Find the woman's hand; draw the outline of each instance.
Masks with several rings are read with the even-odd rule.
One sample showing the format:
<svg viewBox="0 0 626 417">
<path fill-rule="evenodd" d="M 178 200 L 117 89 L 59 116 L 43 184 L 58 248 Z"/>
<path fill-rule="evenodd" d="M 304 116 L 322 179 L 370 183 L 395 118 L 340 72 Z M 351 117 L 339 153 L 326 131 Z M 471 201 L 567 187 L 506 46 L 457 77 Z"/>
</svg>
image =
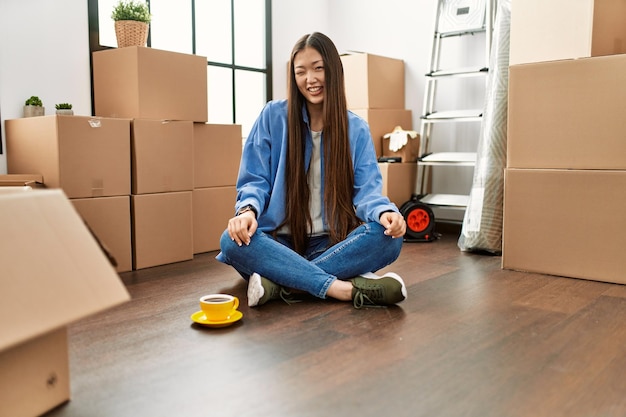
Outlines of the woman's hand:
<svg viewBox="0 0 626 417">
<path fill-rule="evenodd" d="M 406 223 L 404 217 L 399 213 L 389 211 L 391 212 L 385 212 L 381 215 L 380 219 L 380 223 L 385 227 L 385 235 L 391 236 L 393 238 L 398 238 L 403 237 L 406 231 Z"/>
<path fill-rule="evenodd" d="M 242 246 L 242 244 L 249 245 L 251 237 L 253 236 L 257 229 L 258 225 L 254 211 L 250 210 L 228 220 L 228 231 L 230 238 L 240 246 Z"/>
</svg>

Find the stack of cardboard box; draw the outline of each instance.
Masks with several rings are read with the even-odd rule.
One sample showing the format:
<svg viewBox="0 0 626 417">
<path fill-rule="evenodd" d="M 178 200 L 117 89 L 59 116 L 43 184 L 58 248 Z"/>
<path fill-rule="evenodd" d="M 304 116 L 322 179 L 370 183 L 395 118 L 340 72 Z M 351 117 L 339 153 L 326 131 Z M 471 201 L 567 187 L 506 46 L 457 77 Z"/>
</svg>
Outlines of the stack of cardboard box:
<svg viewBox="0 0 626 417">
<path fill-rule="evenodd" d="M 241 151 L 241 127 L 237 125 L 207 125 L 207 59 L 203 57 L 143 47 L 128 47 L 94 52 L 93 57 L 93 80 L 95 117 L 69 116 L 50 116 L 7 121 L 7 159 L 9 173 L 37 173 L 42 175 L 45 185 L 50 188 L 62 188 L 93 231 L 116 259 L 118 272 L 122 272 L 192 259 L 194 254 L 219 249 L 219 237 L 233 211 L 235 195 L 234 190 Z M 204 196 L 212 194 L 210 205 Z"/>
<path fill-rule="evenodd" d="M 386 156 L 397 156 L 398 154 L 389 150 L 389 142 L 384 146 L 383 136 L 391 132 L 397 127 L 407 130 L 412 130 L 412 111 L 405 108 L 405 73 L 404 62 L 400 60 L 366 53 L 350 53 L 341 56 L 345 77 L 345 84 L 348 108 L 368 122 L 377 157 Z M 409 199 L 415 190 L 417 151 L 411 160 L 404 160 L 400 163 L 378 163 L 383 175 L 383 193 L 399 206 Z M 412 149 L 419 149 L 419 136 L 414 139 L 410 139 L 406 146 Z"/>
<path fill-rule="evenodd" d="M 84 219 L 115 256 L 119 272 L 131 270 L 130 194 L 131 164 L 130 139 L 130 119 L 97 118 L 82 116 L 44 116 L 6 120 L 7 164 L 9 174 L 38 174 L 47 188 L 60 188 L 73 203 Z"/>
<path fill-rule="evenodd" d="M 622 232 L 626 227 L 626 142 L 624 135 L 626 124 L 623 113 L 626 97 L 626 30 L 622 20 L 626 13 L 626 2 L 587 0 L 573 3 L 565 0 L 546 3 L 540 0 L 516 0 L 512 5 L 507 164 L 505 182 L 503 246 L 503 268 L 602 281 L 626 283 L 626 259 L 622 253 L 626 245 L 626 235 Z M 560 13 L 567 8 L 567 16 Z"/>
<path fill-rule="evenodd" d="M 235 193 L 234 189 L 241 152 L 241 125 L 207 125 L 207 60 L 203 57 L 139 47 L 96 52 L 93 56 L 95 112 L 100 116 L 132 118 L 131 150 L 132 158 L 132 210 L 134 269 L 190 259 L 195 254 L 219 249 L 219 237 L 234 209 Z"/>
</svg>

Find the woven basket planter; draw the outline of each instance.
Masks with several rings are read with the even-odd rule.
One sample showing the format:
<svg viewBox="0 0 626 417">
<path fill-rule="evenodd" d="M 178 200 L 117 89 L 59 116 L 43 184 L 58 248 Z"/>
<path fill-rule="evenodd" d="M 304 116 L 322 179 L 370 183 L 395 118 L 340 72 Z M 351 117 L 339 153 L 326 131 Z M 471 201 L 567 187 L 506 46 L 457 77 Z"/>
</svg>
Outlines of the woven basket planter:
<svg viewBox="0 0 626 417">
<path fill-rule="evenodd" d="M 128 20 L 115 21 L 115 29 L 118 46 L 118 48 L 133 46 L 145 46 L 147 42 L 149 26 L 149 24 L 143 22 Z"/>
</svg>

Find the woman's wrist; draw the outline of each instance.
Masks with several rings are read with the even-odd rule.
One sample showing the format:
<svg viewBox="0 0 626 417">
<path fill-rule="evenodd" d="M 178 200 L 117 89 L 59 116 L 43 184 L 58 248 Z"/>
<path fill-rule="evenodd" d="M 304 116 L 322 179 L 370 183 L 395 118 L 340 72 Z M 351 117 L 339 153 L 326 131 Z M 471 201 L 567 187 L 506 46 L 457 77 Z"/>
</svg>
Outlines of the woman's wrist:
<svg viewBox="0 0 626 417">
<path fill-rule="evenodd" d="M 237 211 L 236 216 L 239 216 L 245 213 L 249 212 L 253 213 L 255 218 L 257 217 L 257 212 L 255 208 L 251 205 L 247 205 L 242 207 Z"/>
</svg>

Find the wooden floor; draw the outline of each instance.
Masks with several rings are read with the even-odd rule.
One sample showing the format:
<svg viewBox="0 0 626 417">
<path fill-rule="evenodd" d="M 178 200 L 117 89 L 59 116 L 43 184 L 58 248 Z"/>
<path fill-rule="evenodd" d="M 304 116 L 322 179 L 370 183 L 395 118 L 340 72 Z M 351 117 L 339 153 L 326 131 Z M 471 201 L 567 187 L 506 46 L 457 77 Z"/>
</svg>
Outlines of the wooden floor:
<svg viewBox="0 0 626 417">
<path fill-rule="evenodd" d="M 400 273 L 407 283 L 409 298 L 397 307 L 356 310 L 348 303 L 310 299 L 291 305 L 276 301 L 254 309 L 246 307 L 245 282 L 230 268 L 215 261 L 215 253 L 198 255 L 190 261 L 122 274 L 133 301 L 70 326 L 71 401 L 51 412 L 49 416 L 105 417 L 354 416 L 500 417 L 531 416 L 603 417 L 626 416 L 626 288 L 620 285 L 501 270 L 501 257 L 461 252 L 457 247 L 458 229 L 445 232 L 440 240 L 429 243 L 405 243 L 399 260 L 387 269 Z M 197 301 L 203 293 L 228 292 L 241 298 L 243 319 L 229 328 L 209 329 L 192 324 L 189 315 L 198 310 Z"/>
</svg>

